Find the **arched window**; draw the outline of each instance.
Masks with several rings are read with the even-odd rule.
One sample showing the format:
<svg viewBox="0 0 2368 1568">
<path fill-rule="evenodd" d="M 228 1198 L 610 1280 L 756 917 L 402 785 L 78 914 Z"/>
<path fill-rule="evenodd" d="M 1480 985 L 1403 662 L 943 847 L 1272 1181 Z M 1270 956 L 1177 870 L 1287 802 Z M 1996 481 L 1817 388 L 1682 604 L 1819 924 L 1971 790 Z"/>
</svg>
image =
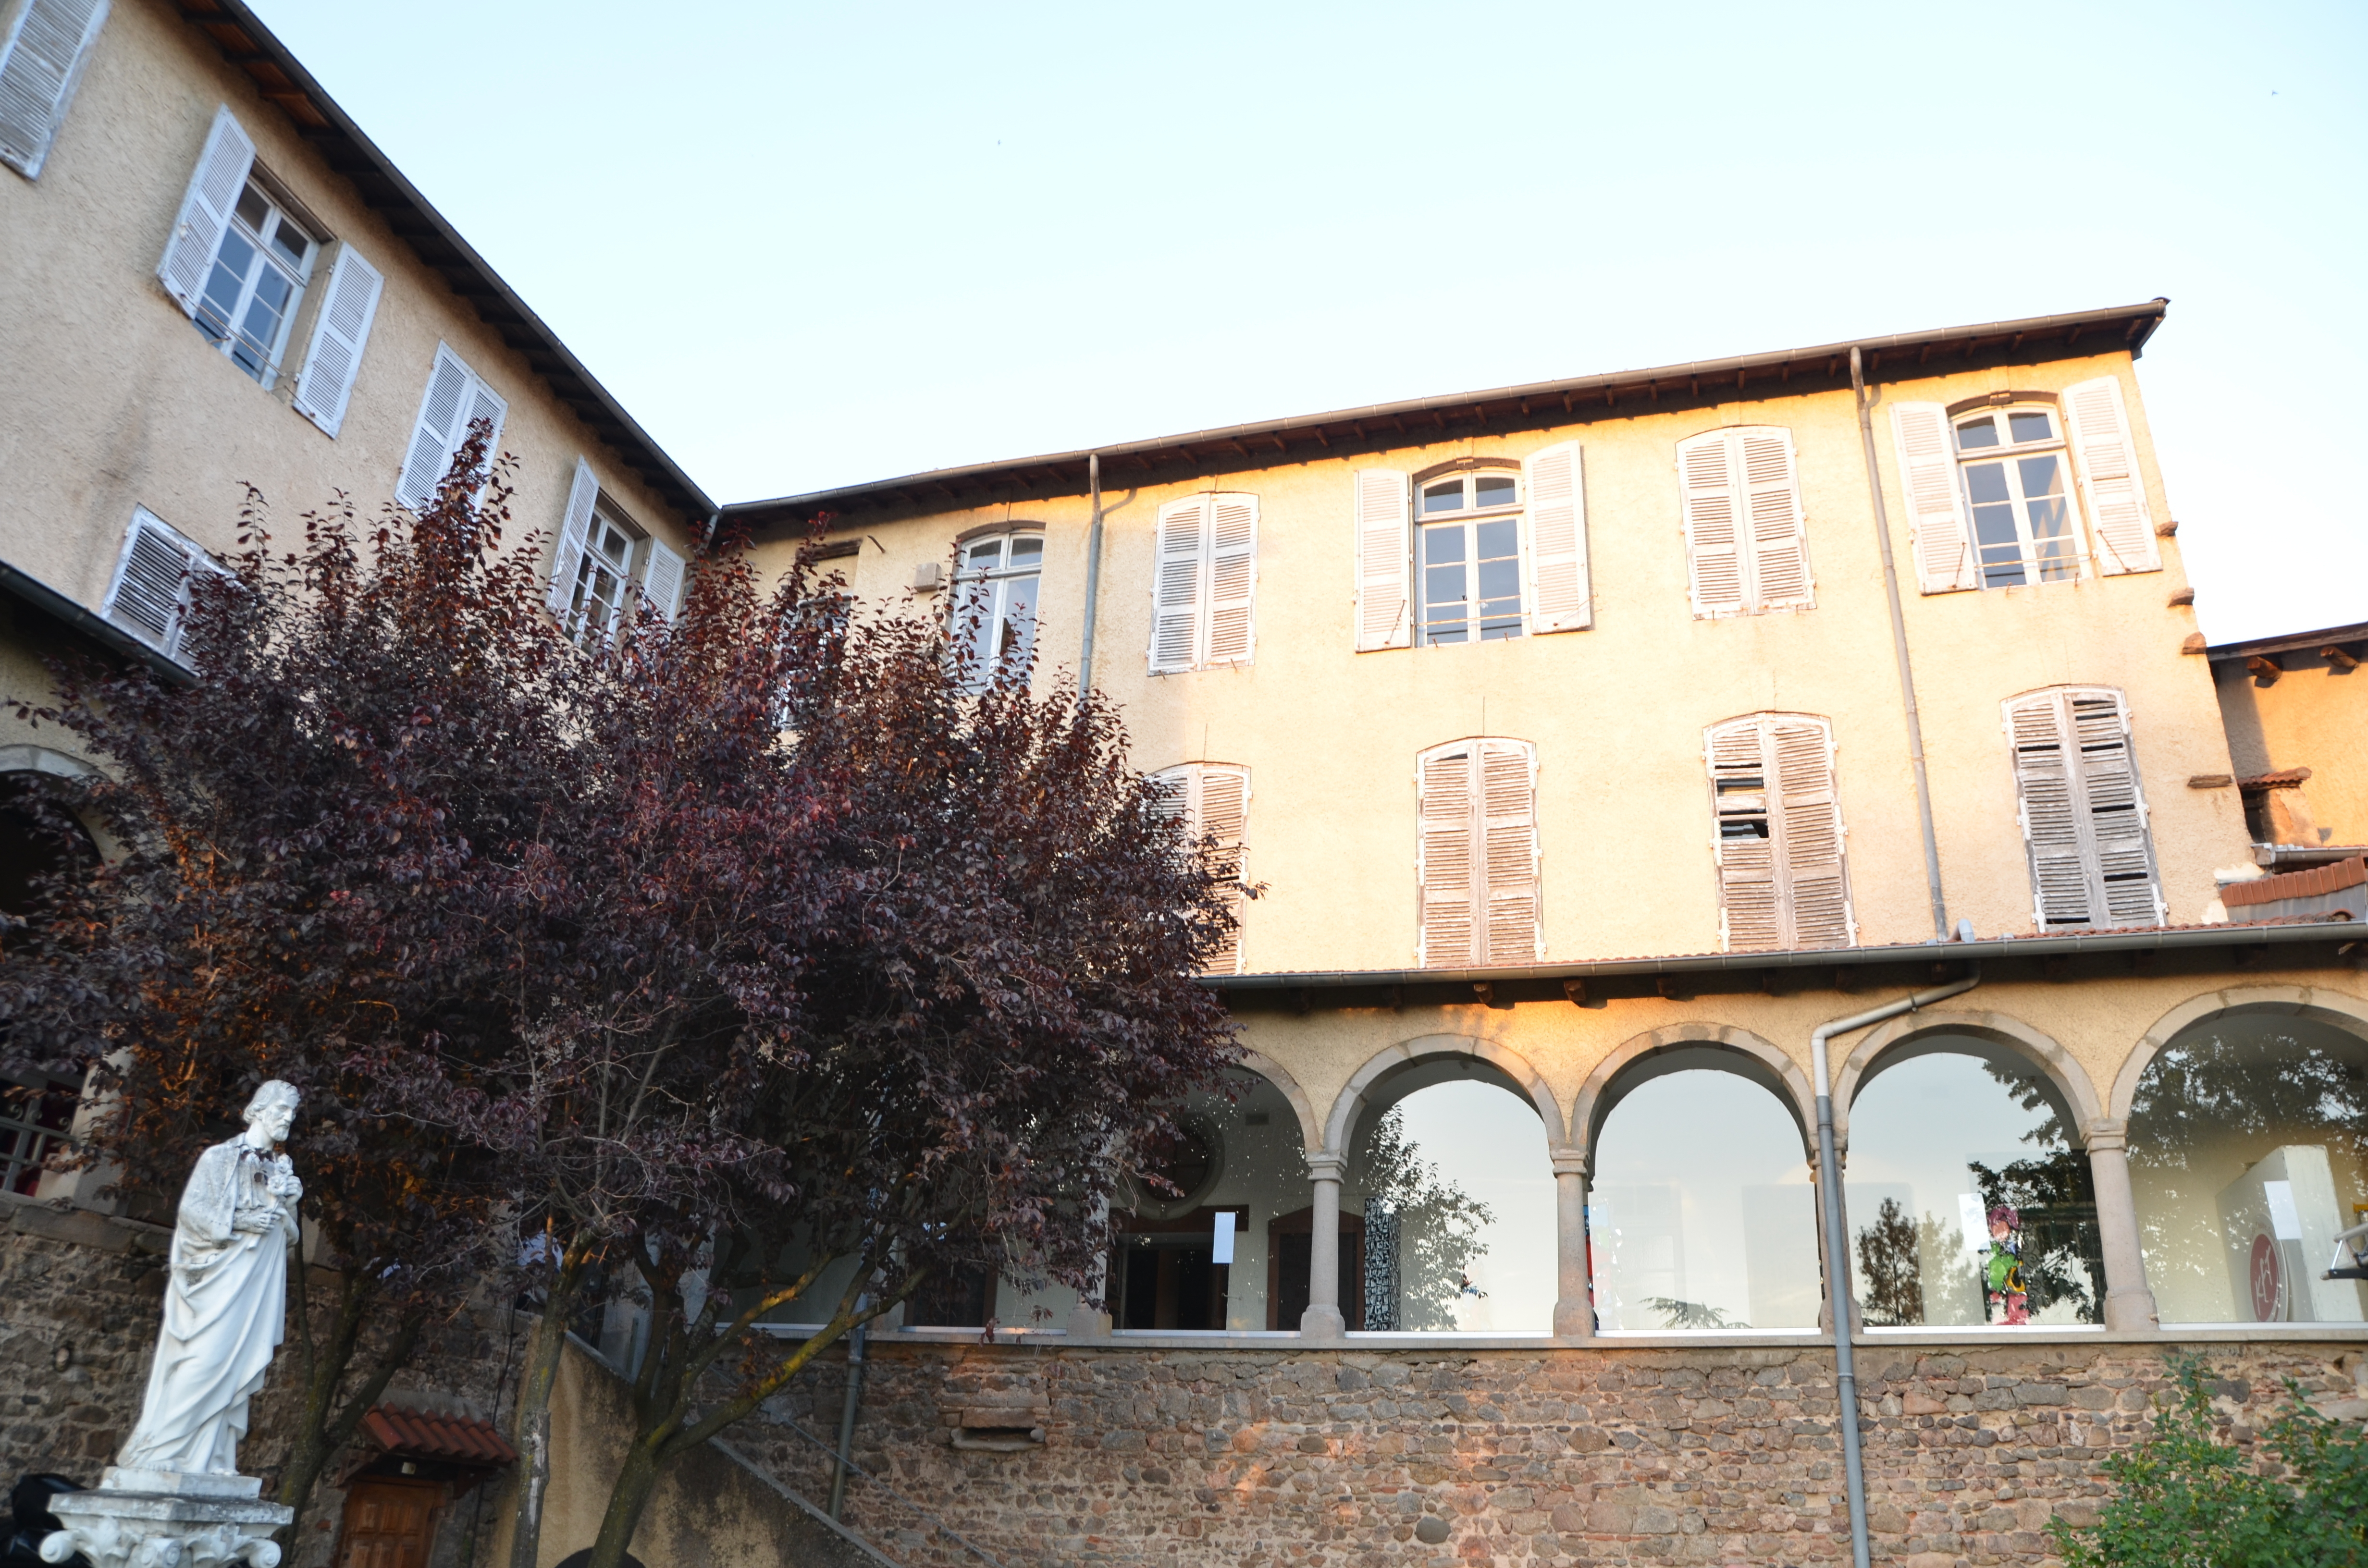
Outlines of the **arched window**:
<svg viewBox="0 0 2368 1568">
<path fill-rule="evenodd" d="M 978 676 L 984 679 L 1005 658 L 1023 662 L 1031 654 L 1037 624 L 1039 586 L 1043 552 L 1043 537 L 1039 530 L 1014 528 L 972 537 L 958 547 L 957 592 L 953 597 L 954 635 L 962 640 Z"/>
<path fill-rule="evenodd" d="M 2127 1137 L 2132 1179 L 2148 1281 L 2163 1323 L 2360 1322 L 2368 1315 L 2368 1287 L 2351 1279 L 2325 1279 L 2339 1232 L 2368 1221 L 2368 1040 L 2324 1022 L 2286 1013 L 2237 1013 L 2182 1030 L 2146 1064 L 2132 1103 Z"/>
<path fill-rule="evenodd" d="M 1959 474 L 1970 517 L 1982 586 L 1996 587 L 2071 580 L 2080 575 L 2080 551 L 2067 449 L 2055 408 L 2030 404 L 1986 408 L 1958 416 L 1951 426 Z"/>
<path fill-rule="evenodd" d="M 1486 456 L 1458 458 L 1412 474 L 1388 470 L 1360 470 L 1353 474 L 1358 560 L 1357 647 L 1360 652 L 1419 644 L 1458 644 L 1584 630 L 1592 624 L 1580 446 L 1565 440 L 1519 459 Z"/>
<path fill-rule="evenodd" d="M 1419 483 L 1416 496 L 1417 642 L 1426 644 L 1473 642 L 1520 637 L 1523 631 L 1520 483 L 1518 471 L 1488 470 L 1447 475 Z"/>
<path fill-rule="evenodd" d="M 2104 1270 L 2088 1157 L 2075 1146 L 2075 1119 L 2053 1082 L 2026 1058 L 1989 1040 L 1956 1036 L 1928 1036 L 1884 1053 L 1862 1082 L 1850 1105 L 1846 1189 L 1851 1261 L 1861 1315 L 1870 1327 L 2101 1323 Z"/>
</svg>

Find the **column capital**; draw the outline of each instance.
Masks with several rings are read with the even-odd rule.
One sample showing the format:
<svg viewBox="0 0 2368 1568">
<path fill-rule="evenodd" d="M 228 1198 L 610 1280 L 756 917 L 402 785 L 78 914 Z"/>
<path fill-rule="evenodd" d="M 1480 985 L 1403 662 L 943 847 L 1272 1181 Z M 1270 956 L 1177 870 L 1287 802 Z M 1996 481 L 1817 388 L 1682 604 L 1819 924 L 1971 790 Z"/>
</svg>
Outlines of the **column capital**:
<svg viewBox="0 0 2368 1568">
<path fill-rule="evenodd" d="M 1345 1155 L 1328 1151 L 1307 1153 L 1305 1158 L 1311 1178 L 1317 1181 L 1340 1182 L 1344 1176 L 1346 1163 Z"/>
<path fill-rule="evenodd" d="M 2122 1119 L 2100 1118 L 2088 1122 L 2082 1130 L 2082 1139 L 2088 1152 L 2094 1153 L 2127 1150 L 2128 1123 Z"/>
<path fill-rule="evenodd" d="M 1587 1150 L 1582 1147 L 1564 1147 L 1551 1151 L 1552 1168 L 1557 1176 L 1570 1175 L 1584 1176 L 1588 1174 L 1588 1158 Z"/>
</svg>

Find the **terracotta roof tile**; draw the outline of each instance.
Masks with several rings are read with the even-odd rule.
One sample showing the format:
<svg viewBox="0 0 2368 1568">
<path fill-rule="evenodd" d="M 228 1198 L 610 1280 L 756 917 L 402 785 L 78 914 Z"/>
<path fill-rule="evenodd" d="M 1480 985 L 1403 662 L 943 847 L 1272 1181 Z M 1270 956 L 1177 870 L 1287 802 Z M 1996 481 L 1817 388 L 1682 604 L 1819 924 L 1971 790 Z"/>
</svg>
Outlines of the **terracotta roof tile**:
<svg viewBox="0 0 2368 1568">
<path fill-rule="evenodd" d="M 2368 858 L 2353 858 L 2317 867 L 2271 875 L 2223 886 L 2219 892 L 2224 904 L 2231 909 L 2293 899 L 2319 896 L 2368 882 Z"/>
<path fill-rule="evenodd" d="M 518 1453 L 490 1420 L 381 1404 L 366 1413 L 361 1424 L 363 1434 L 389 1456 L 485 1468 L 500 1468 L 515 1461 Z"/>
</svg>

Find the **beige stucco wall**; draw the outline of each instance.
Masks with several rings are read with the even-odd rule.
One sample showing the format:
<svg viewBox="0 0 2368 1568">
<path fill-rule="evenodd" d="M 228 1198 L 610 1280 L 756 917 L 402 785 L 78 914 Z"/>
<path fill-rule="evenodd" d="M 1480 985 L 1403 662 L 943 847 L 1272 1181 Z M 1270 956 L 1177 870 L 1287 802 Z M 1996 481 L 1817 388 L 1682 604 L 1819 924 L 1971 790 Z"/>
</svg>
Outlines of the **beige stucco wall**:
<svg viewBox="0 0 2368 1568">
<path fill-rule="evenodd" d="M 0 556 L 91 609 L 101 604 L 137 504 L 216 553 L 233 550 L 245 482 L 260 487 L 273 506 L 276 533 L 293 539 L 302 514 L 345 490 L 366 518 L 390 500 L 439 339 L 450 344 L 509 404 L 500 445 L 518 458 L 512 541 L 558 528 L 577 455 L 588 458 L 607 492 L 641 526 L 687 549 L 689 519 L 677 517 L 580 423 L 438 274 L 424 267 L 201 33 L 159 0 L 116 0 L 40 181 L 0 171 L 0 380 L 13 390 L 0 437 Z M 352 244 L 387 279 L 341 432 L 334 440 L 288 404 L 336 250 L 320 254 L 276 385 L 260 387 L 199 335 L 154 276 L 193 167 L 219 105 L 227 103 L 257 146 L 257 165 L 284 184 L 340 242 Z M 19 739 L 14 717 L 0 717 L 0 740 Z M 23 693 L 11 658 L 8 694 Z"/>
<path fill-rule="evenodd" d="M 1715 721 L 1767 710 L 1830 717 L 1861 943 L 1925 941 L 1932 933 L 1906 733 L 1859 429 L 1850 393 L 1823 392 L 1674 413 L 1615 411 L 1557 429 L 1246 471 L 1135 494 L 1109 480 L 1095 681 L 1120 701 L 1144 768 L 1199 759 L 1247 765 L 1253 779 L 1247 835 L 1250 876 L 1268 889 L 1245 920 L 1245 967 L 1258 971 L 1390 968 L 1416 960 L 1416 755 L 1430 745 L 1484 733 L 1535 744 L 1546 959 L 1553 960 L 1716 950 L 1719 910 L 1701 732 Z M 2093 682 L 2126 691 L 2171 921 L 2198 922 L 2215 895 L 2212 869 L 2245 859 L 2242 812 L 2234 791 L 2188 790 L 2185 778 L 2230 767 L 2206 661 L 2179 653 L 2193 613 L 2166 601 L 2186 583 L 2175 540 L 2157 573 L 1927 597 L 1916 593 L 1886 407 L 1873 411 L 1928 753 L 1949 912 L 1986 937 L 2031 931 L 2033 909 L 1999 702 L 2035 687 Z M 1596 626 L 1589 631 L 1466 646 L 1354 652 L 1351 474 L 1359 466 L 1418 470 L 1466 453 L 1520 458 L 1570 437 L 1582 442 Z M 1814 609 L 1702 621 L 1691 614 L 1674 449 L 1688 436 L 1737 423 L 1787 426 L 1793 433 L 1817 602 Z M 1250 492 L 1260 499 L 1255 661 L 1251 667 L 1156 677 L 1145 674 L 1156 512 L 1162 503 L 1201 489 Z M 1039 652 L 1046 668 L 1076 666 L 1088 504 L 1071 498 L 861 526 L 861 555 L 841 563 L 863 597 L 910 604 L 914 569 L 970 532 L 1019 521 L 1041 522 L 1047 536 Z M 2121 376 L 2157 520 L 2169 516 L 2130 360 L 2116 353 L 1881 385 L 1879 398 L 1949 402 L 2007 388 L 2053 391 L 2100 374 Z"/>
<path fill-rule="evenodd" d="M 2301 790 L 2324 845 L 2368 844 L 2368 749 L 2362 746 L 2363 719 L 2368 719 L 2368 676 L 2334 665 L 2312 651 L 2293 651 L 2274 655 L 2285 673 L 2263 687 L 2240 658 L 2216 662 L 2214 671 L 2236 772 L 2244 777 L 2307 767 L 2312 774 Z"/>
</svg>

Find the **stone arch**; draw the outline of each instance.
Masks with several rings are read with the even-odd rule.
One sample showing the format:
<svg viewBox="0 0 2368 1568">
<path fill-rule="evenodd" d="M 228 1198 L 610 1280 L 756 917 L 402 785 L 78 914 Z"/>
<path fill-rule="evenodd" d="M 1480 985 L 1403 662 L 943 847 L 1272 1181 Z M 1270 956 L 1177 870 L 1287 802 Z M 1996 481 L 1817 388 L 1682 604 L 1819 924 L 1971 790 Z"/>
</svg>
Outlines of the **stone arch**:
<svg viewBox="0 0 2368 1568">
<path fill-rule="evenodd" d="M 29 744 L 0 744 L 0 774 L 21 772 L 38 773 L 62 778 L 95 777 L 100 770 L 94 765 L 79 757 L 43 745 Z"/>
<path fill-rule="evenodd" d="M 1286 1097 L 1302 1129 L 1304 1150 L 1310 1154 L 1322 1152 L 1324 1129 L 1317 1118 L 1309 1096 L 1289 1071 L 1271 1058 L 1253 1049 L 1241 1048 L 1237 1066 L 1265 1079 Z"/>
<path fill-rule="evenodd" d="M 2196 1025 L 2236 1013 L 2283 1014 L 2325 1023 L 2356 1036 L 2368 1038 L 2368 1003 L 2349 994 L 2320 988 L 2281 985 L 2231 988 L 2203 994 L 2168 1011 L 2135 1044 L 2115 1079 L 2108 1106 L 2111 1118 L 2126 1122 L 2144 1072 L 2152 1060 L 2180 1033 Z"/>
<path fill-rule="evenodd" d="M 1690 1021 L 1671 1025 L 1629 1039 L 1602 1060 L 1581 1088 L 1571 1115 L 1569 1145 L 1586 1152 L 1590 1169 L 1596 1137 L 1613 1103 L 1609 1095 L 1619 1079 L 1651 1058 L 1678 1049 L 1699 1048 L 1730 1051 L 1757 1063 L 1781 1084 L 1786 1093 L 1779 1096 L 1794 1118 L 1805 1153 L 1814 1161 L 1815 1096 L 1804 1071 L 1787 1054 L 1761 1036 L 1736 1027 L 1704 1021 Z"/>
<path fill-rule="evenodd" d="M 1386 1046 L 1360 1066 L 1336 1099 L 1325 1126 L 1322 1149 L 1345 1159 L 1360 1112 L 1366 1107 L 1365 1092 L 1386 1075 L 1427 1058 L 1466 1057 L 1486 1062 L 1504 1074 L 1528 1096 L 1546 1127 L 1550 1150 L 1559 1150 L 1565 1144 L 1565 1125 L 1558 1100 L 1539 1073 L 1518 1053 L 1496 1042 L 1474 1037 L 1440 1034 L 1421 1037 Z"/>
<path fill-rule="evenodd" d="M 2089 1076 L 2078 1059 L 2049 1036 L 2009 1015 L 1981 1010 L 1942 1011 L 1925 1009 L 1900 1015 L 1867 1033 L 1843 1062 L 1833 1084 L 1837 1148 L 1847 1150 L 1850 1108 L 1860 1086 L 1879 1058 L 1894 1048 L 1920 1038 L 1939 1034 L 1965 1035 L 2000 1045 L 2035 1064 L 2063 1095 L 2084 1141 L 2105 1113 Z"/>
</svg>

